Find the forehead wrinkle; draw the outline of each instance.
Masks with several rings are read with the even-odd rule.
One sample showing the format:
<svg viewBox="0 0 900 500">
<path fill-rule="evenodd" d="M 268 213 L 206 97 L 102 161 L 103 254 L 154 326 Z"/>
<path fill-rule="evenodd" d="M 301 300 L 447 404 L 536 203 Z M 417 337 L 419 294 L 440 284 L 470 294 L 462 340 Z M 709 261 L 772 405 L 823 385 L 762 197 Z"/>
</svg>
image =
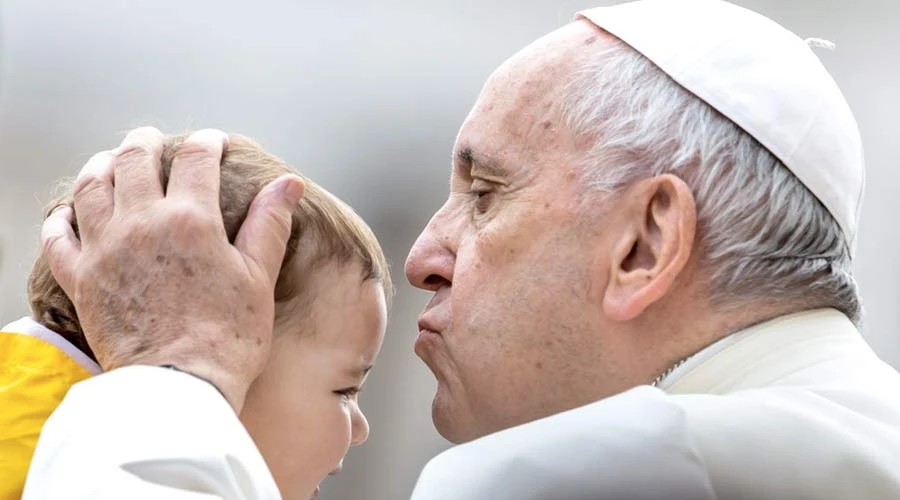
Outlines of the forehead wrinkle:
<svg viewBox="0 0 900 500">
<path fill-rule="evenodd" d="M 585 37 L 596 35 L 596 28 L 573 23 L 532 44 L 503 63 L 488 79 L 476 104 L 463 126 L 457 139 L 459 146 L 455 155 L 453 172 L 463 180 L 471 179 L 472 167 L 479 166 L 488 175 L 499 174 L 502 178 L 517 177 L 511 182 L 522 183 L 521 176 L 532 177 L 545 166 L 568 164 L 576 146 L 563 121 L 563 112 L 566 82 L 580 66 L 581 62 L 588 54 L 583 48 Z"/>
<path fill-rule="evenodd" d="M 458 149 L 457 158 L 458 163 L 469 172 L 475 170 L 484 175 L 497 178 L 505 178 L 508 174 L 507 169 L 503 168 L 497 159 L 474 149 L 471 145 L 463 145 Z"/>
</svg>

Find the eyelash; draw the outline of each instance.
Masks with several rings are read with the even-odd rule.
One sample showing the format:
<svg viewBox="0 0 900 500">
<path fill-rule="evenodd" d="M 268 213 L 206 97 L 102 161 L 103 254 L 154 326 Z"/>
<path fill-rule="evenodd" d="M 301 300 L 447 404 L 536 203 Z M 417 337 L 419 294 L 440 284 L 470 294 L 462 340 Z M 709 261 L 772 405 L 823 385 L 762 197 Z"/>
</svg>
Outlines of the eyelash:
<svg viewBox="0 0 900 500">
<path fill-rule="evenodd" d="M 483 213 L 487 211 L 487 208 L 479 208 L 479 204 L 489 195 L 493 193 L 493 189 L 481 187 L 477 188 L 473 187 L 470 190 L 470 195 L 472 195 L 475 201 L 474 205 L 475 211 L 479 213 Z"/>
<path fill-rule="evenodd" d="M 337 394 L 346 397 L 352 397 L 358 395 L 362 391 L 362 387 L 353 387 L 347 388 L 340 390 L 334 392 Z"/>
</svg>

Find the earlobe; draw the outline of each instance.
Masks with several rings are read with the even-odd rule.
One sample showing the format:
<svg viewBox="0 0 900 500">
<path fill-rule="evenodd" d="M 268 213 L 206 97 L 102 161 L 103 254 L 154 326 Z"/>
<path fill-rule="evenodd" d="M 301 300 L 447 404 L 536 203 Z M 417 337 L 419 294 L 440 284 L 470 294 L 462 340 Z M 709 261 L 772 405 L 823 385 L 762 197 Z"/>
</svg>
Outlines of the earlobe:
<svg viewBox="0 0 900 500">
<path fill-rule="evenodd" d="M 687 265 L 691 255 L 696 228 L 696 207 L 693 195 L 684 181 L 674 175 L 666 174 L 639 183 L 627 192 L 623 209 L 628 211 L 622 222 L 621 237 L 616 243 L 610 256 L 610 274 L 603 304 L 605 314 L 613 320 L 628 321 L 637 317 L 651 305 L 664 297 L 672 288 L 677 278 Z"/>
</svg>

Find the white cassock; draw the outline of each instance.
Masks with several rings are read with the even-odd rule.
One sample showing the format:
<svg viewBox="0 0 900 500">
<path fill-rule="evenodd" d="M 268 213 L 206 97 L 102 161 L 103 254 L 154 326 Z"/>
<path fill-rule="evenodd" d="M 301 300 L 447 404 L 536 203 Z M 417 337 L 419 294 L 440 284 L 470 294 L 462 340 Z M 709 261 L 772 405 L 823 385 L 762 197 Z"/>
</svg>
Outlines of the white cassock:
<svg viewBox="0 0 900 500">
<path fill-rule="evenodd" d="M 586 406 L 507 430 L 448 450 L 427 464 L 414 490 L 413 500 L 648 499 L 900 499 L 900 375 L 873 353 L 849 320 L 835 310 L 819 310 L 783 317 L 734 334 L 695 355 L 664 380 L 659 389 L 643 386 Z M 277 490 L 264 462 L 230 408 L 212 387 L 190 376 L 158 368 L 130 366 L 75 385 L 44 428 L 25 489 L 25 500 L 50 499 L 278 499 Z"/>
</svg>

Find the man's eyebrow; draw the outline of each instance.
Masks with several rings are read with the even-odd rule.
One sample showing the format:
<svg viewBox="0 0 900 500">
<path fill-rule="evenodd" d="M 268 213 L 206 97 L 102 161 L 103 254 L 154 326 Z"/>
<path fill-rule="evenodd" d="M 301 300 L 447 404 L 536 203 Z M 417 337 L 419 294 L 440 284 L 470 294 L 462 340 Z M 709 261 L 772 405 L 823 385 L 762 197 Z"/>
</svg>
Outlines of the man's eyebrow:
<svg viewBox="0 0 900 500">
<path fill-rule="evenodd" d="M 508 172 L 499 165 L 497 161 L 492 158 L 486 156 L 475 151 L 469 146 L 465 146 L 460 148 L 456 154 L 458 162 L 468 167 L 466 171 L 476 170 L 490 177 L 502 178 L 507 176 Z"/>
</svg>

